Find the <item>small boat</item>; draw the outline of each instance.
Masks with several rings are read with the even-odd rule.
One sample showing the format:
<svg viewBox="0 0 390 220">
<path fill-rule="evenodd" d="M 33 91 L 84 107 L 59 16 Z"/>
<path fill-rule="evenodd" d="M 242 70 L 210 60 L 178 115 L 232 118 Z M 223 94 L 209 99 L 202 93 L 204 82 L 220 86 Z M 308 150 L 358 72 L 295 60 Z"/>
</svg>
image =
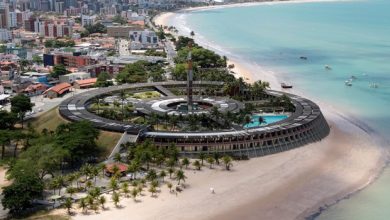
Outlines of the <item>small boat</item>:
<svg viewBox="0 0 390 220">
<path fill-rule="evenodd" d="M 331 70 L 332 69 L 329 65 L 325 65 L 325 69 L 327 70 Z"/>
<path fill-rule="evenodd" d="M 352 80 L 356 80 L 358 78 L 356 76 L 352 75 L 351 75 L 350 79 Z"/>
<path fill-rule="evenodd" d="M 293 88 L 293 86 L 291 84 L 281 83 L 281 87 L 285 89 Z"/>
<path fill-rule="evenodd" d="M 345 83 L 346 86 L 352 86 L 352 84 L 351 80 L 346 80 Z"/>
<path fill-rule="evenodd" d="M 308 58 L 304 56 L 301 56 L 300 59 L 303 60 L 307 60 Z"/>
</svg>

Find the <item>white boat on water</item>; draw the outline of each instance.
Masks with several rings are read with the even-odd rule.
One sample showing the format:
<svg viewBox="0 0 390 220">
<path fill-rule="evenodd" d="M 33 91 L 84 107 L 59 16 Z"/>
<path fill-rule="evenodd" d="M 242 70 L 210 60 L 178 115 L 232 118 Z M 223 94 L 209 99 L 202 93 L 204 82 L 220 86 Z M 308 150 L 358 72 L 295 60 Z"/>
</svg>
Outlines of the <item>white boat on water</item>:
<svg viewBox="0 0 390 220">
<path fill-rule="evenodd" d="M 345 83 L 346 86 L 352 86 L 352 84 L 351 80 L 346 80 Z"/>
<path fill-rule="evenodd" d="M 331 70 L 332 69 L 329 65 L 325 65 L 325 69 L 327 70 Z"/>
</svg>

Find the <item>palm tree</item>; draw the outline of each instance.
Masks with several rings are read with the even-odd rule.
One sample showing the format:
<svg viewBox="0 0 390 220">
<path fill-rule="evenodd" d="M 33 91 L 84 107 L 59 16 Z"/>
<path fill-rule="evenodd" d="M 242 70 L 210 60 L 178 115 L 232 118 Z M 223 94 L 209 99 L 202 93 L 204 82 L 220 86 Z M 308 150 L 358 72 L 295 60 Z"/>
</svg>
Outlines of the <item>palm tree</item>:
<svg viewBox="0 0 390 220">
<path fill-rule="evenodd" d="M 84 175 L 85 175 L 85 179 L 87 179 L 90 174 L 92 167 L 90 164 L 86 164 L 84 165 L 80 168 L 80 171 L 83 176 Z"/>
<path fill-rule="evenodd" d="M 116 179 L 115 178 L 111 178 L 110 181 L 110 185 L 109 185 L 111 189 L 115 192 L 115 190 L 119 189 L 118 188 L 118 183 Z"/>
<path fill-rule="evenodd" d="M 186 170 L 187 169 L 190 163 L 189 159 L 186 157 L 185 156 L 182 160 L 182 165 L 185 166 Z"/>
<path fill-rule="evenodd" d="M 91 174 L 94 178 L 94 182 L 96 186 L 96 181 L 97 177 L 99 174 L 99 168 L 97 167 L 93 167 L 91 170 Z"/>
<path fill-rule="evenodd" d="M 185 175 L 183 170 L 177 170 L 176 173 L 176 179 L 178 182 L 178 184 L 179 186 L 181 181 L 185 182 L 185 180 L 187 177 Z"/>
<path fill-rule="evenodd" d="M 75 192 L 76 194 L 76 189 L 74 187 L 70 186 L 66 188 L 66 193 L 70 194 L 70 197 L 72 197 Z"/>
<path fill-rule="evenodd" d="M 153 180 L 151 183 L 151 186 L 155 187 L 156 188 L 157 188 L 159 184 L 157 180 Z"/>
<path fill-rule="evenodd" d="M 212 165 L 215 163 L 215 159 L 212 157 L 208 157 L 207 159 L 207 163 L 209 163 L 210 167 L 210 169 L 212 169 Z"/>
<path fill-rule="evenodd" d="M 142 196 L 143 189 L 143 185 L 138 185 L 137 190 L 140 196 L 141 194 Z"/>
<path fill-rule="evenodd" d="M 71 173 L 65 176 L 66 182 L 68 182 L 71 188 L 73 185 L 73 183 L 76 179 L 76 175 L 75 177 L 74 173 Z"/>
<path fill-rule="evenodd" d="M 119 176 L 118 173 L 120 169 L 119 168 L 115 163 L 113 167 L 112 166 L 113 177 L 116 178 Z"/>
<path fill-rule="evenodd" d="M 74 172 L 73 174 L 76 181 L 76 187 L 79 188 L 79 184 L 80 180 L 79 180 L 81 176 L 81 173 L 79 172 Z"/>
<path fill-rule="evenodd" d="M 122 191 L 125 195 L 128 199 L 128 194 L 130 193 L 129 186 L 127 182 L 124 182 L 122 185 Z"/>
<path fill-rule="evenodd" d="M 106 202 L 106 200 L 105 195 L 104 197 L 103 195 L 99 197 L 99 202 L 103 210 L 105 209 L 104 205 Z"/>
<path fill-rule="evenodd" d="M 152 198 L 154 195 L 154 193 L 158 192 L 157 191 L 155 187 L 154 186 L 150 186 L 149 190 L 147 191 L 151 192 L 152 196 L 151 194 Z"/>
<path fill-rule="evenodd" d="M 197 170 L 201 170 L 201 162 L 200 164 L 199 160 L 197 160 L 193 162 L 193 166 L 195 166 Z"/>
<path fill-rule="evenodd" d="M 103 175 L 104 177 L 105 171 L 107 167 L 105 163 L 101 163 L 101 165 L 100 163 L 98 167 L 99 169 L 102 173 L 102 177 Z"/>
<path fill-rule="evenodd" d="M 172 191 L 172 187 L 173 187 L 172 183 L 168 182 L 167 183 L 167 188 L 168 186 L 170 193 Z"/>
<path fill-rule="evenodd" d="M 116 153 L 114 156 L 113 160 L 116 162 L 121 162 L 121 157 L 120 153 Z"/>
<path fill-rule="evenodd" d="M 128 170 L 127 171 L 133 174 L 133 178 L 136 179 L 136 175 L 138 171 L 139 173 L 140 167 L 141 169 L 139 162 L 135 160 L 133 160 L 128 167 Z"/>
<path fill-rule="evenodd" d="M 220 154 L 216 152 L 213 154 L 213 156 L 217 165 L 219 165 Z"/>
<path fill-rule="evenodd" d="M 85 199 L 86 199 L 86 203 L 88 204 L 91 209 L 93 209 L 94 204 L 94 200 L 92 196 L 88 195 Z"/>
<path fill-rule="evenodd" d="M 159 177 L 162 178 L 163 183 L 164 182 L 164 178 L 165 178 L 167 174 L 166 173 L 164 170 L 161 170 L 159 174 Z"/>
<path fill-rule="evenodd" d="M 201 166 L 205 165 L 204 164 L 203 161 L 204 163 L 204 159 L 206 159 L 206 157 L 205 153 L 201 152 L 200 154 L 199 152 L 199 158 L 201 161 Z"/>
<path fill-rule="evenodd" d="M 222 160 L 225 165 L 226 170 L 230 170 L 230 168 L 233 164 L 232 163 L 233 160 L 230 156 L 226 155 L 222 157 Z"/>
<path fill-rule="evenodd" d="M 113 191 L 112 198 L 112 199 L 116 207 L 118 207 L 118 203 L 120 202 L 120 195 L 118 193 L 114 192 Z"/>
<path fill-rule="evenodd" d="M 61 188 L 65 185 L 65 181 L 63 176 L 61 175 L 60 175 L 54 178 L 54 180 L 55 183 L 54 184 L 58 189 L 58 195 L 62 194 L 61 193 Z"/>
<path fill-rule="evenodd" d="M 136 198 L 139 192 L 138 189 L 134 188 L 133 188 L 131 192 L 131 196 L 133 197 L 134 201 L 136 201 Z"/>
<path fill-rule="evenodd" d="M 167 171 L 168 171 L 170 179 L 172 179 L 172 175 L 175 171 L 175 169 L 171 167 L 169 167 Z"/>
<path fill-rule="evenodd" d="M 153 169 L 149 170 L 149 171 L 146 176 L 146 179 L 150 181 L 152 181 L 156 179 L 157 178 L 157 174 L 155 170 Z"/>
<path fill-rule="evenodd" d="M 64 204 L 66 208 L 69 215 L 71 214 L 71 211 L 70 211 L 72 207 L 72 202 L 71 198 L 66 198 L 65 203 Z"/>
<path fill-rule="evenodd" d="M 92 182 L 88 180 L 85 185 L 85 186 L 87 190 L 91 188 L 93 185 L 93 183 Z"/>
<path fill-rule="evenodd" d="M 80 198 L 79 207 L 80 208 L 81 208 L 83 213 L 86 213 L 87 209 L 87 205 L 86 200 L 87 199 L 83 198 L 81 200 Z"/>
<path fill-rule="evenodd" d="M 173 168 L 175 166 L 176 162 L 174 158 L 171 158 L 166 161 L 166 165 L 171 168 Z"/>
</svg>

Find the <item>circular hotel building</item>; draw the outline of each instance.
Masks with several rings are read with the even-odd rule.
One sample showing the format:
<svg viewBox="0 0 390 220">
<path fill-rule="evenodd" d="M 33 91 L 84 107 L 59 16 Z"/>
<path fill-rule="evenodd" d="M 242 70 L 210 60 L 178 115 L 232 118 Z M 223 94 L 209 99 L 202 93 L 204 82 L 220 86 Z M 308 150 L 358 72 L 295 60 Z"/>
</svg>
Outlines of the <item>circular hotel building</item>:
<svg viewBox="0 0 390 220">
<path fill-rule="evenodd" d="M 88 120 L 98 129 L 124 133 L 124 137 L 133 142 L 142 142 L 149 140 L 159 147 L 168 147 L 173 143 L 183 155 L 194 156 L 202 152 L 228 154 L 236 156 L 255 157 L 271 154 L 288 150 L 321 140 L 328 135 L 330 129 L 319 107 L 310 100 L 294 95 L 277 91 L 267 90 L 265 95 L 271 98 L 276 97 L 287 96 L 295 109 L 281 118 L 278 114 L 270 116 L 270 123 L 241 126 L 234 124 L 227 129 L 219 129 L 195 131 L 158 130 L 147 124 L 116 120 L 103 117 L 96 114 L 90 110 L 90 105 L 96 101 L 97 97 L 102 98 L 107 103 L 114 102 L 131 103 L 133 113 L 142 116 L 156 115 L 162 117 L 176 115 L 182 117 L 192 114 L 201 115 L 211 114 L 212 109 L 216 109 L 222 114 L 235 114 L 245 109 L 245 103 L 240 101 L 216 95 L 198 95 L 189 103 L 187 97 L 174 94 L 173 90 L 185 90 L 188 85 L 186 81 L 175 81 L 171 82 L 164 82 L 129 84 L 98 89 L 72 96 L 61 103 L 59 110 L 61 116 L 71 121 Z M 148 97 L 144 99 L 128 98 L 120 100 L 116 94 L 121 91 L 141 92 L 150 91 L 158 92 L 159 97 Z M 194 81 L 191 85 L 196 93 L 207 87 L 223 88 L 223 82 Z M 191 104 L 191 111 L 182 111 L 183 108 L 187 110 Z M 278 120 L 272 121 L 277 116 Z M 218 119 L 214 118 L 217 124 Z"/>
</svg>

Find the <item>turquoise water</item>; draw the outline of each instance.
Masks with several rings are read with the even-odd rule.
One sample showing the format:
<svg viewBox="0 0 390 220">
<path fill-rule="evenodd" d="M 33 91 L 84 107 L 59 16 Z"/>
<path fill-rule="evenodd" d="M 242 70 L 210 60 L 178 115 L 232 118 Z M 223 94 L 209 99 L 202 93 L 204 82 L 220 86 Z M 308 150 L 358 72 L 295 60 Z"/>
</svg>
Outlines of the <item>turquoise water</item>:
<svg viewBox="0 0 390 220">
<path fill-rule="evenodd" d="M 200 39 L 207 39 L 210 46 L 217 47 L 223 51 L 229 56 L 234 56 L 249 63 L 255 63 L 275 72 L 277 76 L 292 84 L 310 98 L 329 104 L 361 122 L 363 122 L 376 132 L 387 138 L 390 130 L 390 1 L 380 0 L 365 0 L 361 1 L 325 2 L 295 4 L 274 4 L 249 7 L 229 8 L 195 12 L 181 16 L 189 27 L 186 31 L 193 30 Z M 371 186 L 351 198 L 342 201 L 325 212 L 317 219 L 375 219 L 384 220 L 390 219 L 390 186 L 390 172 L 387 168 L 381 177 Z M 357 77 L 350 87 L 343 84 L 352 75 Z M 379 88 L 370 88 L 369 83 L 377 83 Z M 325 70 L 324 65 L 332 66 L 332 70 Z M 299 56 L 307 56 L 308 60 L 300 60 Z M 182 20 L 177 19 L 173 23 L 181 24 Z"/>
<path fill-rule="evenodd" d="M 244 125 L 245 128 L 251 128 L 261 126 L 263 126 L 280 121 L 287 118 L 289 116 L 285 115 L 254 115 L 252 116 L 251 117 L 251 122 L 247 124 Z M 262 117 L 264 121 L 261 123 L 259 122 L 259 118 Z"/>
</svg>

